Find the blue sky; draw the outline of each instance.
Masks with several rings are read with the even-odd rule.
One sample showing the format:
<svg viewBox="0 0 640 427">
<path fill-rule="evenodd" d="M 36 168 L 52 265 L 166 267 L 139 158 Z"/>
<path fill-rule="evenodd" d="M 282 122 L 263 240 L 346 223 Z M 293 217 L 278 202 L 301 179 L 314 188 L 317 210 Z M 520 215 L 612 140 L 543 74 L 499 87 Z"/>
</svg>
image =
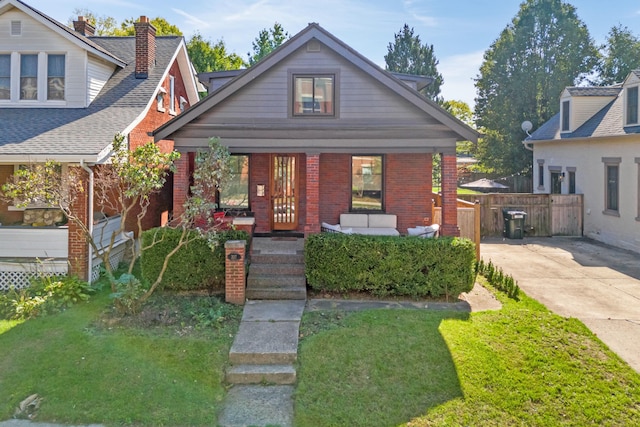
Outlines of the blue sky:
<svg viewBox="0 0 640 427">
<path fill-rule="evenodd" d="M 161 16 L 179 27 L 188 39 L 197 30 L 207 39 L 214 41 L 223 39 L 228 49 L 246 59 L 252 43 L 262 28 L 271 28 L 276 20 L 292 35 L 303 29 L 310 22 L 316 22 L 347 44 L 382 67 L 388 44 L 405 23 L 412 27 L 424 43 L 433 44 L 436 57 L 439 61 L 438 68 L 444 78 L 442 93 L 445 99 L 459 99 L 471 105 L 476 94 L 472 79 L 477 76 L 483 53 L 518 12 L 520 0 L 256 0 L 184 0 L 180 2 L 164 0 L 54 0 L 23 0 L 31 6 L 66 24 L 76 8 L 87 8 L 99 16 L 112 16 L 118 20 L 143 15 L 151 17 Z M 569 0 L 577 9 L 578 16 L 587 26 L 593 39 L 598 43 L 603 43 L 611 27 L 620 24 L 627 26 L 636 34 L 640 36 L 640 2 L 636 0 Z"/>
</svg>

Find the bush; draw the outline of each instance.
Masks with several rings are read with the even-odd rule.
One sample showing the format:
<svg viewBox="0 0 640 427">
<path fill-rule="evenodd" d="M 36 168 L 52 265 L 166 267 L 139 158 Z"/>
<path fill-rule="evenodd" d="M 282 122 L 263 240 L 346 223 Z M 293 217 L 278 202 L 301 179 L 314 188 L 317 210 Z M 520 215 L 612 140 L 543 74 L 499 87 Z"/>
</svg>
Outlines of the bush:
<svg viewBox="0 0 640 427">
<path fill-rule="evenodd" d="M 312 288 L 320 291 L 339 292 L 368 292 L 376 296 L 407 296 L 415 298 L 426 297 L 457 297 L 460 293 L 472 290 L 475 279 L 475 246 L 470 240 L 457 238 L 424 239 L 417 237 L 400 237 L 351 235 L 335 233 L 321 233 L 307 237 L 305 244 L 305 260 L 307 281 Z"/>
<path fill-rule="evenodd" d="M 0 294 L 0 318 L 11 319 L 27 319 L 41 315 L 57 313 L 77 303 L 87 301 L 94 290 L 88 283 L 74 276 L 37 276 L 31 282 L 30 287 L 18 290 L 12 289 L 4 294 Z"/>
<path fill-rule="evenodd" d="M 166 289 L 179 290 L 192 290 L 223 287 L 225 275 L 225 258 L 224 243 L 229 240 L 244 240 L 248 242 L 250 236 L 245 231 L 233 230 L 227 230 L 208 235 L 208 238 L 194 230 L 189 232 L 189 237 L 195 239 L 181 248 L 171 257 L 160 286 Z M 183 230 L 163 227 L 149 230 L 142 233 L 142 247 L 148 247 L 155 239 L 160 241 L 142 252 L 141 261 L 142 278 L 152 284 L 157 278 L 167 255 L 178 243 Z"/>
<path fill-rule="evenodd" d="M 490 260 L 487 264 L 482 260 L 476 263 L 476 272 L 486 278 L 489 284 L 498 290 L 504 292 L 510 299 L 519 300 L 519 287 L 513 277 L 504 273 L 501 268 L 494 266 Z"/>
</svg>

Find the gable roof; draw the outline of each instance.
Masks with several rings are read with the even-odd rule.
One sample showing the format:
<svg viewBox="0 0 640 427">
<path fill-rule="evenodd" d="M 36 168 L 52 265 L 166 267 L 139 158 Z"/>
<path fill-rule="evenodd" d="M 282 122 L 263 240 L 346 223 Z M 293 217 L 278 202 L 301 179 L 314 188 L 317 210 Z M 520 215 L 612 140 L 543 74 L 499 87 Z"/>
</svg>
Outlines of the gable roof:
<svg viewBox="0 0 640 427">
<path fill-rule="evenodd" d="M 99 57 L 121 67 L 125 66 L 126 62 L 115 54 L 99 45 L 88 38 L 39 11 L 33 8 L 20 0 L 0 0 L 0 14 L 14 6 L 32 18 L 46 26 L 61 36 L 73 43 Z"/>
<path fill-rule="evenodd" d="M 234 94 L 246 85 L 259 77 L 313 39 L 317 40 L 345 59 L 365 73 L 450 129 L 458 135 L 460 140 L 477 141 L 479 133 L 447 112 L 434 102 L 426 98 L 403 82 L 351 48 L 324 29 L 316 23 L 310 23 L 306 28 L 287 41 L 256 64 L 240 74 L 231 81 L 212 92 L 204 99 L 184 113 L 164 124 L 154 131 L 155 140 L 171 139 L 173 134 L 181 128 Z"/>
<path fill-rule="evenodd" d="M 186 50 L 183 38 L 178 36 L 156 37 L 156 65 L 151 68 L 147 79 L 135 79 L 135 37 L 91 37 L 90 41 L 97 46 L 130 64 L 115 72 L 89 107 L 76 109 L 62 108 L 4 108 L 0 109 L 3 118 L 0 122 L 0 160 L 5 161 L 41 161 L 49 159 L 73 162 L 81 159 L 91 163 L 103 161 L 109 154 L 110 146 L 116 133 L 126 133 L 130 131 L 154 100 L 159 86 L 173 60 L 178 54 L 180 48 Z"/>
</svg>

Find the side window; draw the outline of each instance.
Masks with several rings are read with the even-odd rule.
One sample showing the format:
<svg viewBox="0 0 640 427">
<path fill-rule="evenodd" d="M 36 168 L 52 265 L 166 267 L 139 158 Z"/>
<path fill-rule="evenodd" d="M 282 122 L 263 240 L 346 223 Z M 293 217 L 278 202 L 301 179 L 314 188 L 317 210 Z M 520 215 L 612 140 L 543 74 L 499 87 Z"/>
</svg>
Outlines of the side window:
<svg viewBox="0 0 640 427">
<path fill-rule="evenodd" d="M 626 95 L 627 95 L 626 102 L 626 123 L 624 124 L 631 125 L 638 124 L 638 87 L 627 88 Z"/>
<path fill-rule="evenodd" d="M 230 163 L 231 175 L 227 183 L 219 192 L 219 199 L 218 204 L 220 209 L 249 209 L 249 155 L 232 155 Z"/>
<path fill-rule="evenodd" d="M 0 54 L 0 100 L 10 100 L 11 76 L 11 54 Z"/>
<path fill-rule="evenodd" d="M 37 100 L 38 96 L 37 91 L 38 83 L 37 85 L 38 73 L 38 55 L 34 54 L 24 54 L 20 56 L 20 100 Z"/>
<path fill-rule="evenodd" d="M 358 156 L 354 155 L 352 158 L 351 207 L 351 211 L 379 211 L 383 210 L 383 156 L 379 155 L 368 155 Z"/>
<path fill-rule="evenodd" d="M 619 166 L 621 162 L 621 158 L 603 158 L 602 160 L 604 164 L 605 190 L 605 208 L 604 213 L 606 214 L 619 216 Z"/>
<path fill-rule="evenodd" d="M 47 100 L 65 100 L 65 55 L 50 55 L 47 56 Z"/>
<path fill-rule="evenodd" d="M 562 112 L 561 116 L 562 120 L 562 129 L 561 129 L 563 132 L 568 131 L 570 131 L 570 101 L 567 100 L 562 102 Z"/>
</svg>

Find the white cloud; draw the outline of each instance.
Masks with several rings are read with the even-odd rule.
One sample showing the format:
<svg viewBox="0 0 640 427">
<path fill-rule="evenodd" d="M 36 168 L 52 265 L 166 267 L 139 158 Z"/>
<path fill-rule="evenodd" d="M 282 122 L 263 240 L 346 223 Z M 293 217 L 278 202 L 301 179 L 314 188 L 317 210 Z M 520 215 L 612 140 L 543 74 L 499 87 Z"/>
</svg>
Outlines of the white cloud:
<svg viewBox="0 0 640 427">
<path fill-rule="evenodd" d="M 189 25 L 196 26 L 203 28 L 207 28 L 210 27 L 210 24 L 203 20 L 199 19 L 199 18 L 188 13 L 180 9 L 172 8 L 172 11 L 186 18 L 188 20 L 185 22 Z"/>
<path fill-rule="evenodd" d="M 443 75 L 444 80 L 444 84 L 441 88 L 441 94 L 445 100 L 461 100 L 468 104 L 473 110 L 476 93 L 474 83 L 474 79 L 479 73 L 479 69 L 482 63 L 484 51 L 476 51 L 469 53 L 450 56 L 440 59 L 438 67 L 439 72 Z"/>
</svg>

